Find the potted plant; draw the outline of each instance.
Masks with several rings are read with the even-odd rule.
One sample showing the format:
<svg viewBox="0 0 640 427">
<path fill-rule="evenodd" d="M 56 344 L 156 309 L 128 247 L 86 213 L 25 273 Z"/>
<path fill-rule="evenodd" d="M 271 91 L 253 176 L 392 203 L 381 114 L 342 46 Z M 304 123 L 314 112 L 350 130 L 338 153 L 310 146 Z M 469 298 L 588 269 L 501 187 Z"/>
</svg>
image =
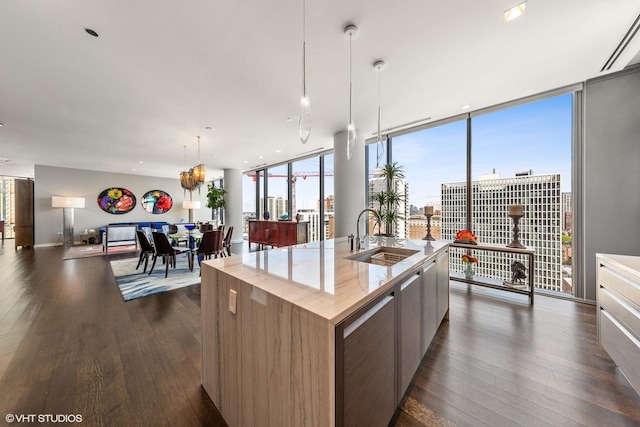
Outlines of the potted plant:
<svg viewBox="0 0 640 427">
<path fill-rule="evenodd" d="M 214 210 L 214 214 L 215 216 L 219 209 L 225 207 L 225 200 L 224 198 L 227 192 L 224 188 L 219 188 L 210 183 L 208 186 L 207 198 L 207 202 L 206 206 Z"/>
<path fill-rule="evenodd" d="M 402 167 L 395 162 L 391 164 L 387 164 L 376 172 L 378 179 L 384 179 L 383 189 L 379 191 L 371 193 L 370 199 L 372 207 L 376 212 L 382 224 L 378 227 L 384 226 L 384 232 L 379 229 L 379 235 L 388 236 L 394 236 L 397 222 L 404 219 L 403 213 L 400 209 L 405 201 L 404 189 L 398 188 L 399 182 L 397 181 L 405 178 L 403 165 Z"/>
</svg>

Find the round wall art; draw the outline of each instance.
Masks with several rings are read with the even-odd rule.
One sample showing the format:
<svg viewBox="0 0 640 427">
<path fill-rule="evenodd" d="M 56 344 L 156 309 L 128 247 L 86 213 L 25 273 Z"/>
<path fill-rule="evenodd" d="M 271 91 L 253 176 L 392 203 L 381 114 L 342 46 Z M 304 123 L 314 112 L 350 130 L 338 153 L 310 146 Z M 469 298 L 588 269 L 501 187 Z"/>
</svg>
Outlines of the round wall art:
<svg viewBox="0 0 640 427">
<path fill-rule="evenodd" d="M 123 188 L 113 187 L 102 191 L 98 197 L 98 204 L 103 211 L 113 214 L 124 214 L 130 212 L 136 206 L 136 198 L 131 191 Z"/>
<path fill-rule="evenodd" d="M 161 214 L 165 213 L 170 210 L 173 205 L 173 201 L 170 195 L 164 191 L 158 190 L 149 191 L 142 196 L 141 203 L 144 210 L 150 213 L 155 214 Z"/>
</svg>

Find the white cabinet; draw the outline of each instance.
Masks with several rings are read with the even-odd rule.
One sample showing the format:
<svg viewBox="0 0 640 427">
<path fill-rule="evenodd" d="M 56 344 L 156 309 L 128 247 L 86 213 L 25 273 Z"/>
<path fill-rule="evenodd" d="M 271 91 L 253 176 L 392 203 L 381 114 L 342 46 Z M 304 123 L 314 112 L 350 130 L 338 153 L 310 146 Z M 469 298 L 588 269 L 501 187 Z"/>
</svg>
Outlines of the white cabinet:
<svg viewBox="0 0 640 427">
<path fill-rule="evenodd" d="M 417 273 L 400 285 L 400 303 L 402 308 L 400 311 L 400 361 L 400 397 L 404 394 L 412 379 L 419 365 L 424 354 L 422 350 L 421 322 L 422 316 L 421 289 L 421 275 Z"/>
<path fill-rule="evenodd" d="M 422 327 L 421 354 L 425 354 L 438 328 L 437 317 L 437 267 L 435 259 L 423 267 L 422 276 Z"/>
<path fill-rule="evenodd" d="M 437 276 L 436 281 L 436 315 L 437 313 L 436 321 L 436 325 L 439 325 L 444 318 L 448 319 L 449 303 L 449 255 L 448 251 L 443 251 L 436 259 L 436 272 Z"/>
<path fill-rule="evenodd" d="M 598 340 L 637 392 L 640 393 L 640 332 L 640 257 L 617 255 L 607 255 L 597 254 L 597 271 L 598 329 Z"/>
</svg>

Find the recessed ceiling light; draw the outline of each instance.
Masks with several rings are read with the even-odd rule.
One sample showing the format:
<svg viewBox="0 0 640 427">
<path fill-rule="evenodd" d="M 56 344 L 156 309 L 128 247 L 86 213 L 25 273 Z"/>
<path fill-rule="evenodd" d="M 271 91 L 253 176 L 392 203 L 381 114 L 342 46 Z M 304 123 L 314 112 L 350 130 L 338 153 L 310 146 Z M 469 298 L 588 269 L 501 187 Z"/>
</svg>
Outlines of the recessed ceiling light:
<svg viewBox="0 0 640 427">
<path fill-rule="evenodd" d="M 264 157 L 261 155 L 259 155 L 258 158 L 261 159 Z"/>
<path fill-rule="evenodd" d="M 464 110 L 468 109 L 472 106 L 469 104 L 465 104 L 467 105 L 463 105 L 461 108 Z"/>
<path fill-rule="evenodd" d="M 145 162 L 141 160 L 138 161 L 139 164 L 143 164 Z"/>
<path fill-rule="evenodd" d="M 92 29 L 88 28 L 85 28 L 85 31 L 89 34 L 94 37 L 99 37 L 98 33 Z"/>
<path fill-rule="evenodd" d="M 287 122 L 292 122 L 293 120 L 293 119 L 289 117 L 287 118 L 286 119 Z"/>
<path fill-rule="evenodd" d="M 136 171 L 136 169 L 134 168 L 130 169 L 133 171 Z"/>
<path fill-rule="evenodd" d="M 276 153 L 280 153 L 281 151 L 282 150 L 278 149 L 277 148 Z"/>
<path fill-rule="evenodd" d="M 522 3 L 509 9 L 504 12 L 504 22 L 508 22 L 519 17 L 525 13 L 526 7 L 526 1 Z"/>
<path fill-rule="evenodd" d="M 246 164 L 249 162 L 246 160 L 244 160 L 243 163 Z"/>
</svg>

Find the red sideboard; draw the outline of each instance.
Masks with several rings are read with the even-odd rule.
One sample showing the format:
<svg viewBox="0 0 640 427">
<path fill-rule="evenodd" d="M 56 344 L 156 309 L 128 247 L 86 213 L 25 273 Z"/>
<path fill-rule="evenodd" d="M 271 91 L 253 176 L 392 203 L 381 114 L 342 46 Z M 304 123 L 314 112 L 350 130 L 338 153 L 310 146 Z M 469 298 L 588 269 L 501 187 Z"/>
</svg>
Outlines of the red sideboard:
<svg viewBox="0 0 640 427">
<path fill-rule="evenodd" d="M 253 242 L 259 245 L 277 246 L 275 247 L 295 245 L 308 242 L 308 222 L 282 221 L 249 220 L 249 227 L 248 242 L 250 246 Z"/>
</svg>

